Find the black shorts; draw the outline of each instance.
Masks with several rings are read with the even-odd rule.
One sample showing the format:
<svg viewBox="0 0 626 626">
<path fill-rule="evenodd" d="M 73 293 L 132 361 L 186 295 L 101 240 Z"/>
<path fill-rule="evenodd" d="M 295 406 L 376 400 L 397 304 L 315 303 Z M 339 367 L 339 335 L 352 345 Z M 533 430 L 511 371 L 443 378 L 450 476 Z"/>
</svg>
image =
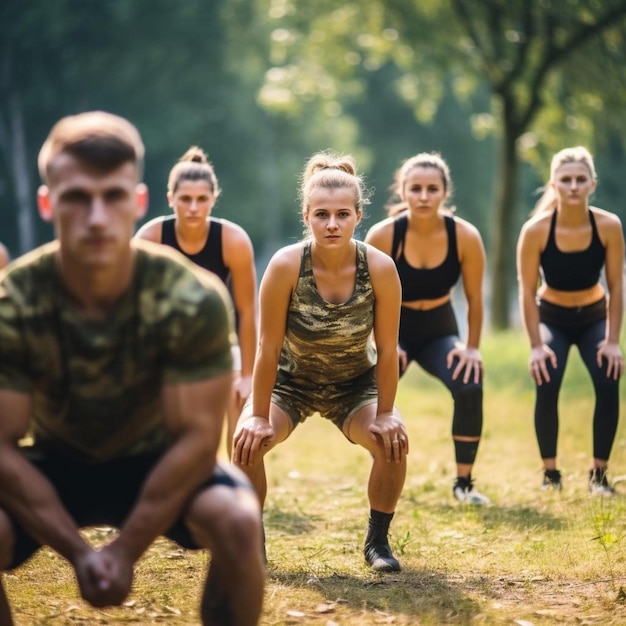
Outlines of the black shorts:
<svg viewBox="0 0 626 626">
<path fill-rule="evenodd" d="M 149 473 L 161 457 L 154 455 L 124 458 L 98 464 L 91 464 L 63 459 L 40 459 L 32 456 L 25 451 L 31 463 L 43 473 L 55 488 L 62 503 L 79 527 L 102 525 L 120 528 L 133 507 Z M 40 543 L 29 535 L 17 522 L 13 520 L 16 537 L 13 560 L 9 569 L 17 567 L 26 561 L 41 547 Z M 218 464 L 210 478 L 197 488 L 197 492 L 218 485 L 236 488 L 252 489 L 251 484 L 234 475 L 225 464 Z M 185 549 L 199 549 L 188 530 L 182 515 L 164 535 Z"/>
</svg>

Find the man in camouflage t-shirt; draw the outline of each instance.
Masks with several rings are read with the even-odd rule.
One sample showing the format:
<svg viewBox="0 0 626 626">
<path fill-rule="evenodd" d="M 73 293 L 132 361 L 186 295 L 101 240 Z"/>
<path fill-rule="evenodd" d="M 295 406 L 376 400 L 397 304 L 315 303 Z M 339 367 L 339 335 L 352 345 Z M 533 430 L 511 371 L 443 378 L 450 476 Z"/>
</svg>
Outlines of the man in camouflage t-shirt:
<svg viewBox="0 0 626 626">
<path fill-rule="evenodd" d="M 96 607 L 122 604 L 131 589 L 135 562 L 158 535 L 165 535 L 187 548 L 209 548 L 213 555 L 200 610 L 203 624 L 257 625 L 261 609 L 265 577 L 260 541 L 261 533 L 259 504 L 245 476 L 234 467 L 216 462 L 216 455 L 232 376 L 231 339 L 233 327 L 230 298 L 218 278 L 196 267 L 174 251 L 150 243 L 131 240 L 136 221 L 145 214 L 148 193 L 140 182 L 143 146 L 137 130 L 123 118 L 96 111 L 63 119 L 56 125 L 40 151 L 39 167 L 46 184 L 38 193 L 40 215 L 54 224 L 56 240 L 18 259 L 0 273 L 0 570 L 14 569 L 46 543 L 72 563 L 83 598 Z M 79 533 L 79 527 L 103 523 L 120 528 L 118 537 L 99 550 L 94 550 Z M 8 600 L 0 585 L 0 624 L 12 624 Z"/>
</svg>

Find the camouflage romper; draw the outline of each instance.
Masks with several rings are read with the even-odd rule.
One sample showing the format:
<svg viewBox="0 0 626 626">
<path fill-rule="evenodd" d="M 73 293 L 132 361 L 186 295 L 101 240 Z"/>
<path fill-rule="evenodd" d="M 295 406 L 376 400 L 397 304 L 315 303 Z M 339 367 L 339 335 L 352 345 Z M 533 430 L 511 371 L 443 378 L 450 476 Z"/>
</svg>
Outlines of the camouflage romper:
<svg viewBox="0 0 626 626">
<path fill-rule="evenodd" d="M 319 294 L 314 279 L 311 256 L 311 244 L 308 240 L 303 247 L 300 274 L 289 306 L 286 332 L 280 357 L 276 384 L 272 394 L 272 402 L 288 414 L 295 426 L 317 411 L 341 429 L 345 420 L 363 407 L 377 402 L 378 395 L 375 377 L 376 352 L 372 337 L 375 299 L 368 268 L 366 245 L 357 241 L 355 287 L 351 296 L 345 303 L 333 304 L 326 301 Z"/>
</svg>

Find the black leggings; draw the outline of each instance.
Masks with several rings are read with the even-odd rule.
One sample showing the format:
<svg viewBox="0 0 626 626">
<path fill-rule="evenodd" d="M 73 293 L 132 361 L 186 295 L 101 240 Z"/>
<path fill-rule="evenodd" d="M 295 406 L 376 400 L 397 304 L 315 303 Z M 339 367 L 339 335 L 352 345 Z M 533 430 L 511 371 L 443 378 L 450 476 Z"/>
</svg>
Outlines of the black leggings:
<svg viewBox="0 0 626 626">
<path fill-rule="evenodd" d="M 454 403 L 452 426 L 453 437 L 481 437 L 483 422 L 482 389 L 482 380 L 478 383 L 471 381 L 463 383 L 463 370 L 456 379 L 451 378 L 457 363 L 448 368 L 446 362 L 447 355 L 459 341 L 458 328 L 450 301 L 434 309 L 423 311 L 402 307 L 401 311 L 399 345 L 407 354 L 407 366 L 413 360 L 427 372 L 441 381 L 451 393 Z M 474 464 L 478 442 L 461 442 L 455 448 L 457 463 Z"/>
<path fill-rule="evenodd" d="M 608 461 L 617 430 L 619 414 L 619 382 L 606 376 L 606 363 L 599 367 L 596 360 L 598 347 L 605 337 L 606 323 L 606 300 L 602 300 L 589 306 L 577 308 L 562 307 L 543 301 L 539 302 L 542 341 L 554 351 L 557 359 L 557 367 L 553 369 L 548 360 L 547 365 L 551 381 L 536 386 L 535 429 L 542 459 L 555 458 L 557 454 L 557 442 L 559 422 L 558 409 L 558 399 L 570 347 L 575 344 L 591 377 L 595 394 L 595 405 L 593 417 L 593 452 L 594 458 Z"/>
</svg>

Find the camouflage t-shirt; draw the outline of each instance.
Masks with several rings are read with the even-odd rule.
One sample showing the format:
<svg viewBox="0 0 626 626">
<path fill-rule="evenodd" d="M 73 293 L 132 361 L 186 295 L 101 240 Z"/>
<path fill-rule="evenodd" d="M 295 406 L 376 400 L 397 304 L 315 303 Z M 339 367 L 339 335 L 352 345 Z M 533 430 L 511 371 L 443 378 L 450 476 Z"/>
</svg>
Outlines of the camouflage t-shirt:
<svg viewBox="0 0 626 626">
<path fill-rule="evenodd" d="M 63 455 L 96 462 L 118 457 L 163 450 L 170 442 L 164 427 L 160 396 L 162 384 L 191 382 L 219 376 L 231 370 L 232 306 L 225 288 L 217 277 L 195 266 L 173 250 L 143 241 L 134 241 L 136 264 L 131 286 L 118 302 L 114 312 L 105 320 L 86 320 L 79 315 L 64 287 L 56 263 L 57 242 L 50 243 L 22 257 L 0 275 L 0 388 L 32 394 L 31 430 L 35 447 L 45 454 Z"/>
<path fill-rule="evenodd" d="M 289 306 L 285 336 L 279 361 L 278 382 L 289 380 L 304 388 L 314 390 L 320 386 L 347 384 L 376 366 L 376 351 L 371 335 L 373 327 L 375 298 L 368 269 L 366 247 L 362 242 L 357 242 L 355 287 L 351 296 L 345 303 L 333 304 L 324 300 L 318 292 L 313 273 L 310 244 L 308 240 L 303 247 L 300 275 Z"/>
</svg>

